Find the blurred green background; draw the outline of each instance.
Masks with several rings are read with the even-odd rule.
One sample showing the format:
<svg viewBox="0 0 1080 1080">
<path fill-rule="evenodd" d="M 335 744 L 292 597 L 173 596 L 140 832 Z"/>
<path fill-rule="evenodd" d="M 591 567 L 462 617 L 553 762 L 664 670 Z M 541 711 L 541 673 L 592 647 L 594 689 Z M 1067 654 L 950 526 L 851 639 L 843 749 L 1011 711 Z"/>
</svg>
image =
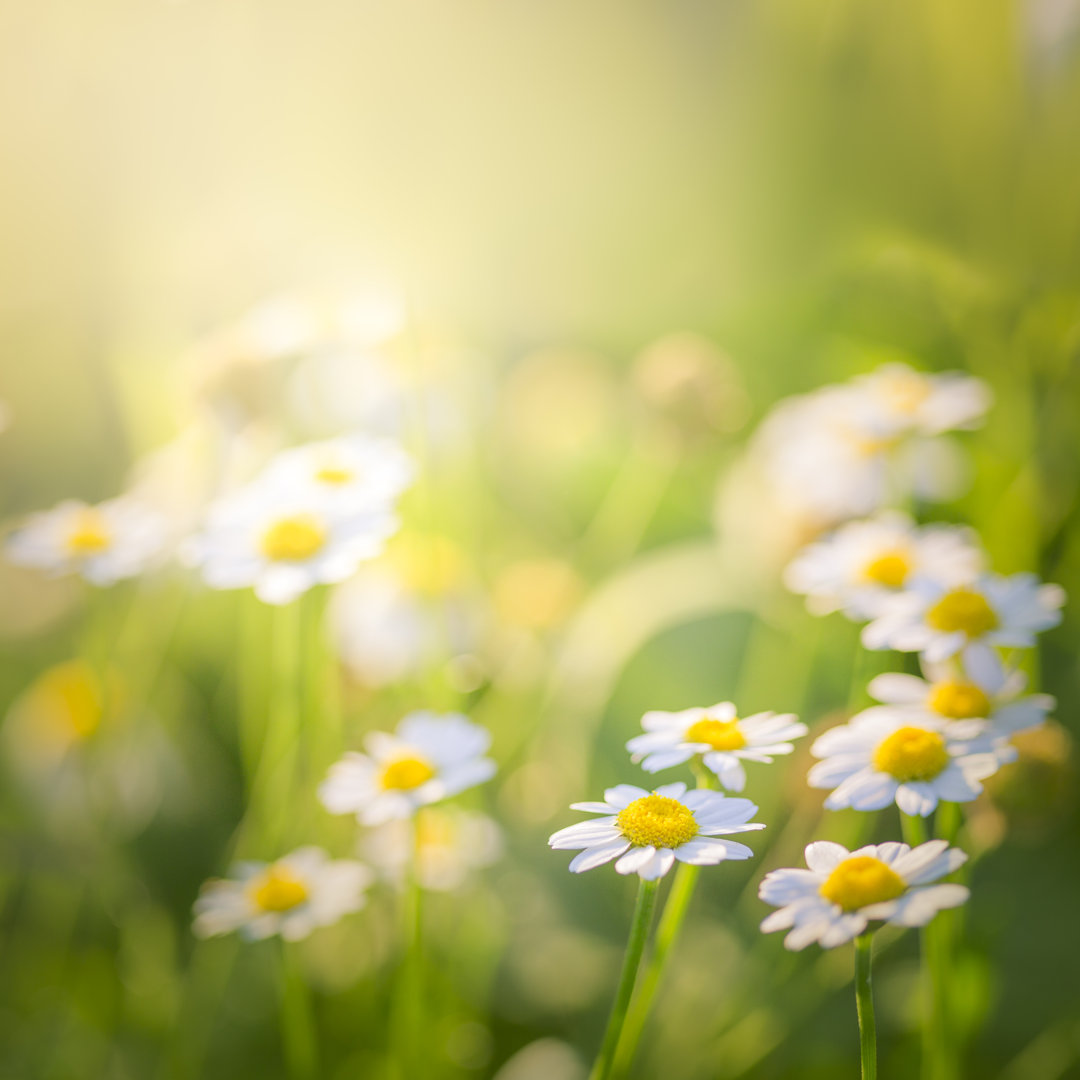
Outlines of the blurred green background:
<svg viewBox="0 0 1080 1080">
<path fill-rule="evenodd" d="M 862 655 L 846 622 L 813 620 L 777 583 L 780 565 L 799 540 L 724 481 L 756 423 L 776 400 L 904 355 L 926 370 L 965 368 L 989 381 L 998 400 L 985 429 L 966 438 L 974 466 L 971 490 L 939 516 L 977 527 L 999 571 L 1036 570 L 1080 597 L 1080 198 L 1080 5 L 1072 0 L 800 0 L 559 3 L 387 0 L 10 0 L 0 6 L 0 392 L 11 418 L 0 438 L 3 515 L 9 520 L 65 497 L 106 498 L 122 488 L 135 461 L 201 421 L 310 434 L 282 416 L 280 384 L 202 378 L 196 344 L 270 294 L 343 280 L 393 284 L 404 296 L 409 320 L 392 350 L 414 388 L 455 417 L 447 440 L 413 439 L 425 477 L 404 504 L 408 536 L 444 538 L 455 553 L 449 579 L 415 583 L 435 612 L 464 604 L 483 628 L 391 687 L 341 676 L 348 746 L 416 706 L 463 707 L 494 732 L 499 778 L 463 800 L 500 820 L 506 849 L 500 862 L 429 904 L 432 1077 L 575 1080 L 600 1036 L 630 912 L 632 885 L 611 872 L 572 877 L 545 837 L 574 818 L 565 805 L 641 775 L 621 749 L 644 711 L 735 699 L 743 710 L 796 710 L 816 731 L 866 702 L 859 687 L 886 659 Z M 203 879 L 225 872 L 246 804 L 236 703 L 252 670 L 237 646 L 242 624 L 271 635 L 275 615 L 245 596 L 204 592 L 177 570 L 102 594 L 3 568 L 0 610 L 0 1077 L 58 1080 L 283 1076 L 269 945 L 192 941 L 189 909 Z M 957 978 L 968 1046 L 965 1076 L 1041 1080 L 1080 1075 L 1080 859 L 1074 759 L 1079 623 L 1070 610 L 1039 656 L 1041 687 L 1059 697 L 1058 725 L 1039 733 L 970 814 L 965 844 L 978 855 Z M 822 795 L 805 789 L 806 750 L 750 776 L 766 822 L 755 860 L 707 873 L 637 1066 L 639 1078 L 853 1076 L 856 1038 L 848 952 L 791 954 L 758 934 L 760 874 L 793 861 L 810 837 L 852 835 L 851 812 L 821 816 Z M 396 952 L 393 890 L 382 887 L 366 909 L 304 945 L 328 1077 L 384 1076 L 388 994 Z M 115 638 L 109 659 L 123 688 L 100 723 L 35 743 L 13 719 L 27 686 L 47 668 Z M 917 1075 L 916 939 L 890 941 L 876 969 L 884 1076 Z M 310 801 L 296 805 L 291 839 L 349 853 L 354 832 Z M 301 615 L 315 627 L 323 598 L 307 598 Z M 337 747 L 306 776 L 313 785 Z"/>
</svg>

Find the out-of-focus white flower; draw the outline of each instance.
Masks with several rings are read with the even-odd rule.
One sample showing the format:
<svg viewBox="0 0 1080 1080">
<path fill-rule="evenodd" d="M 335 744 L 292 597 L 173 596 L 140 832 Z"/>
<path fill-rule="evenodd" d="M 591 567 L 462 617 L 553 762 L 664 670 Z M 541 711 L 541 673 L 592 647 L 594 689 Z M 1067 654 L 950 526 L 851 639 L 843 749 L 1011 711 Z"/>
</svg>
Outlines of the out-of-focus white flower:
<svg viewBox="0 0 1080 1080">
<path fill-rule="evenodd" d="M 549 845 L 555 850 L 581 850 L 569 865 L 570 872 L 581 873 L 617 859 L 614 867 L 619 874 L 637 873 L 642 880 L 655 880 L 665 875 L 677 861 L 694 865 L 714 865 L 729 859 L 749 859 L 753 853 L 747 846 L 722 837 L 765 828 L 763 823 L 748 823 L 759 808 L 752 802 L 703 789 L 688 792 L 684 783 L 673 783 L 650 792 L 631 785 L 619 785 L 605 791 L 605 802 L 573 803 L 570 808 L 603 816 L 565 828 L 550 836 Z"/>
<path fill-rule="evenodd" d="M 345 511 L 392 503 L 411 483 L 414 473 L 412 462 L 399 445 L 389 440 L 354 435 L 304 445 L 280 452 L 270 463 L 257 482 L 275 491 L 295 493 L 323 501 L 331 511 Z"/>
<path fill-rule="evenodd" d="M 813 788 L 833 789 L 824 804 L 829 809 L 877 810 L 895 802 L 902 812 L 914 816 L 928 816 L 940 801 L 968 802 L 983 791 L 980 781 L 995 773 L 1002 762 L 1016 758 L 1015 751 L 1003 746 L 987 749 L 968 741 L 986 733 L 986 725 L 977 720 L 946 722 L 932 718 L 917 720 L 874 707 L 854 716 L 850 722 L 827 731 L 815 741 L 810 751 L 821 760 L 810 769 L 806 782 Z"/>
<path fill-rule="evenodd" d="M 899 673 L 887 673 L 878 676 L 869 683 L 868 692 L 884 705 L 864 712 L 899 717 L 918 723 L 928 719 L 946 722 L 946 732 L 951 731 L 949 721 L 986 720 L 985 730 L 979 733 L 980 740 L 989 739 L 992 744 L 1044 723 L 1048 714 L 1056 705 L 1055 699 L 1049 694 L 1022 694 L 1027 684 L 1027 676 L 1018 669 L 1007 669 L 995 652 L 988 650 L 977 654 L 967 664 L 939 663 L 923 663 L 925 678 Z"/>
<path fill-rule="evenodd" d="M 278 934 L 287 941 L 295 941 L 306 937 L 316 928 L 333 924 L 343 916 L 360 909 L 365 901 L 365 890 L 372 880 L 372 873 L 362 864 L 353 860 L 331 860 L 324 850 L 311 846 L 301 848 L 272 863 L 246 862 L 234 866 L 232 878 L 206 882 L 195 905 L 194 931 L 200 938 L 238 931 L 248 940 L 259 940 Z"/>
<path fill-rule="evenodd" d="M 1059 624 L 1066 593 L 1059 585 L 1041 584 L 1035 574 L 1020 573 L 1005 577 L 986 574 L 968 584 L 956 586 L 927 581 L 913 582 L 910 588 L 885 602 L 878 617 L 862 629 L 862 645 L 871 650 L 891 649 L 903 652 L 920 652 L 927 661 L 937 662 L 962 652 L 969 663 L 985 667 L 990 662 L 986 655 L 991 647 L 1032 647 L 1038 634 Z"/>
<path fill-rule="evenodd" d="M 745 718 L 738 717 L 733 702 L 722 702 L 710 707 L 696 707 L 674 712 L 650 711 L 643 716 L 642 725 L 646 733 L 633 738 L 626 744 L 634 762 L 640 761 L 646 772 L 655 772 L 684 763 L 699 755 L 704 765 L 716 775 L 724 787 L 733 791 L 743 791 L 746 780 L 744 761 L 771 763 L 774 756 L 789 754 L 795 749 L 789 740 L 805 735 L 809 729 L 792 714 L 759 713 Z"/>
<path fill-rule="evenodd" d="M 435 803 L 492 778 L 496 763 L 484 756 L 491 742 L 490 732 L 457 713 L 438 715 L 425 710 L 406 715 L 394 734 L 373 731 L 365 739 L 366 754 L 351 752 L 333 766 L 319 788 L 319 799 L 332 814 L 355 814 L 360 824 L 375 825 L 393 819 L 410 817 L 421 807 Z"/>
<path fill-rule="evenodd" d="M 993 400 L 988 386 L 981 379 L 956 371 L 934 374 L 920 372 L 903 363 L 887 363 L 871 373 L 855 378 L 854 385 L 866 394 L 871 405 L 880 411 L 882 426 L 900 432 L 911 431 L 930 436 L 957 430 L 968 430 L 980 425 Z"/>
<path fill-rule="evenodd" d="M 888 510 L 868 520 L 845 523 L 829 536 L 806 547 L 786 568 L 785 585 L 794 592 L 806 595 L 808 608 L 817 615 L 842 610 L 853 620 L 869 619 L 880 613 L 886 599 L 922 580 L 949 586 L 971 582 L 982 571 L 985 560 L 973 531 L 963 527 L 942 525 L 916 526 L 907 515 Z"/>
<path fill-rule="evenodd" d="M 795 952 L 816 941 L 825 949 L 842 945 L 864 932 L 870 922 L 881 921 L 904 927 L 924 926 L 938 911 L 958 906 L 969 898 L 969 889 L 957 884 L 930 884 L 962 866 L 968 855 L 942 840 L 934 840 L 913 848 L 898 842 L 870 845 L 851 852 L 839 844 L 823 841 L 813 842 L 804 850 L 808 869 L 782 869 L 770 872 L 762 881 L 758 897 L 779 909 L 765 918 L 760 926 L 763 932 L 788 930 L 784 945 Z"/>
<path fill-rule="evenodd" d="M 936 501 L 956 495 L 964 482 L 965 462 L 951 443 L 939 436 L 946 431 L 972 427 L 990 400 L 982 382 L 956 373 L 928 376 L 901 365 L 887 365 L 873 374 L 782 401 L 761 425 L 750 449 L 780 500 L 821 527 L 869 514 L 888 505 L 899 505 L 911 497 Z"/>
<path fill-rule="evenodd" d="M 200 567 L 205 581 L 213 588 L 225 589 L 253 587 L 258 598 L 269 604 L 287 604 L 315 585 L 341 582 L 355 572 L 360 563 L 378 555 L 399 525 L 395 513 L 382 503 L 358 507 L 332 507 L 318 494 L 258 482 L 217 502 L 210 511 L 204 531 L 186 544 L 183 553 L 189 564 Z"/>
<path fill-rule="evenodd" d="M 32 515 L 8 537 L 5 545 L 8 558 L 16 564 L 43 569 L 55 575 L 77 573 L 94 585 L 105 586 L 143 573 L 162 557 L 166 532 L 164 518 L 135 498 L 122 496 L 94 506 L 75 500 L 65 501 L 51 510 Z"/>
<path fill-rule="evenodd" d="M 473 871 L 492 865 L 501 856 L 503 848 L 502 834 L 497 824 L 486 815 L 452 806 L 429 806 L 414 818 L 415 835 L 408 821 L 399 818 L 387 821 L 366 832 L 362 841 L 362 851 L 370 863 L 393 881 L 402 882 L 411 863 L 414 849 L 416 854 L 415 870 L 418 883 L 425 889 L 448 891 L 461 887 Z"/>
</svg>

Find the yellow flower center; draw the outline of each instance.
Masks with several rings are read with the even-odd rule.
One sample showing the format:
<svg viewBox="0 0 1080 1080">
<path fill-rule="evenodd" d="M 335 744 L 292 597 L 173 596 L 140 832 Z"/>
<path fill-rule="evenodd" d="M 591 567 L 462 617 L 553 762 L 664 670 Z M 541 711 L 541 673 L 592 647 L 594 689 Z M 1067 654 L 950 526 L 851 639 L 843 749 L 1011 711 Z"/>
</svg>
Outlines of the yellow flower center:
<svg viewBox="0 0 1080 1080">
<path fill-rule="evenodd" d="M 652 846 L 658 848 L 674 848 L 691 840 L 699 833 L 698 824 L 691 811 L 677 800 L 653 794 L 636 800 L 620 811 L 616 819 L 616 824 L 625 837 L 635 846 Z"/>
<path fill-rule="evenodd" d="M 990 713 L 991 705 L 988 697 L 979 687 L 971 683 L 962 681 L 945 681 L 933 684 L 927 700 L 928 707 L 939 714 L 952 719 L 965 719 L 985 717 Z"/>
<path fill-rule="evenodd" d="M 110 529 L 102 514 L 93 508 L 86 508 L 79 512 L 74 521 L 73 526 L 66 539 L 67 546 L 70 553 L 77 556 L 92 556 L 105 550 L 110 546 L 112 539 Z"/>
<path fill-rule="evenodd" d="M 273 864 L 255 879 L 250 888 L 250 895 L 253 902 L 260 911 L 278 913 L 290 910 L 302 904 L 308 899 L 309 893 L 307 886 L 292 871 L 280 864 Z"/>
<path fill-rule="evenodd" d="M 911 563 L 909 557 L 904 551 L 897 549 L 883 553 L 869 562 L 863 569 L 863 576 L 868 581 L 891 588 L 899 588 L 904 584 L 911 570 Z"/>
<path fill-rule="evenodd" d="M 384 766 L 380 781 L 383 788 L 389 790 L 412 790 L 422 785 L 435 776 L 435 770 L 429 762 L 419 757 L 403 757 L 390 762 Z"/>
<path fill-rule="evenodd" d="M 704 718 L 694 723 L 685 733 L 686 742 L 707 744 L 717 751 L 732 751 L 746 746 L 746 738 L 740 730 L 738 718 L 726 721 L 709 718 Z"/>
<path fill-rule="evenodd" d="M 935 732 L 916 727 L 903 727 L 894 732 L 882 741 L 873 753 L 872 764 L 878 771 L 887 773 L 900 782 L 927 781 L 939 775 L 948 764 L 949 758 L 944 739 Z"/>
<path fill-rule="evenodd" d="M 883 397 L 897 411 L 908 414 L 915 413 L 931 394 L 931 384 L 927 378 L 915 372 L 898 372 L 881 379 L 879 384 Z"/>
<path fill-rule="evenodd" d="M 351 470 L 338 466 L 327 465 L 318 469 L 315 474 L 315 478 L 318 482 L 336 486 L 347 484 L 353 480 L 354 474 Z"/>
<path fill-rule="evenodd" d="M 971 637 L 979 637 L 997 628 L 999 624 L 997 615 L 986 599 L 979 593 L 971 589 L 962 587 L 948 592 L 927 611 L 926 621 L 932 628 L 947 633 L 960 631 Z"/>
<path fill-rule="evenodd" d="M 833 870 L 820 888 L 821 895 L 848 913 L 866 906 L 895 899 L 903 895 L 907 888 L 905 882 L 885 863 L 873 856 L 854 856 L 843 861 Z"/>
<path fill-rule="evenodd" d="M 323 548 L 326 542 L 326 531 L 317 519 L 310 515 L 299 515 L 275 521 L 263 534 L 261 544 L 263 554 L 272 561 L 302 561 L 310 558 Z"/>
</svg>

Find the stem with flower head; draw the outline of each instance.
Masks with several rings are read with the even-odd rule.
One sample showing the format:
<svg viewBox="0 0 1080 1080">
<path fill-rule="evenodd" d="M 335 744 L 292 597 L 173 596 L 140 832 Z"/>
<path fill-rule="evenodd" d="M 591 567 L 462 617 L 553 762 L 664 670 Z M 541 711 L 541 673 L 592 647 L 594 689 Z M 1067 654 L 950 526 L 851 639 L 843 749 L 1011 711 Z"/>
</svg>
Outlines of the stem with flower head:
<svg viewBox="0 0 1080 1080">
<path fill-rule="evenodd" d="M 679 937 L 700 872 L 700 866 L 679 863 L 658 923 L 651 954 L 632 1000 L 618 1045 L 613 1070 L 615 1076 L 623 1075 L 629 1067 L 638 1046 L 654 1000 L 660 986 L 668 957 Z M 700 762 L 696 761 L 691 765 L 696 776 L 698 789 L 715 789 L 713 775 Z"/>
<path fill-rule="evenodd" d="M 626 951 L 617 991 L 600 1051 L 590 1074 L 589 1080 L 607 1080 L 612 1074 L 615 1061 L 615 1055 L 623 1029 L 641 961 L 650 930 L 657 897 L 658 881 L 641 879 L 640 883 Z"/>
<path fill-rule="evenodd" d="M 855 940 L 855 982 L 856 1004 L 860 1035 L 861 1080 L 875 1080 L 877 1071 L 876 1026 L 872 988 L 872 956 L 873 932 L 869 931 L 858 936 Z"/>
<path fill-rule="evenodd" d="M 942 937 L 943 925 L 940 915 L 921 930 L 922 965 L 921 972 L 924 1011 L 923 1034 L 923 1076 L 928 1080 L 953 1080 L 955 1073 L 950 1036 L 951 1032 L 949 1008 L 947 941 Z M 901 814 L 902 829 L 905 840 L 912 848 L 928 841 L 924 818 Z"/>
</svg>

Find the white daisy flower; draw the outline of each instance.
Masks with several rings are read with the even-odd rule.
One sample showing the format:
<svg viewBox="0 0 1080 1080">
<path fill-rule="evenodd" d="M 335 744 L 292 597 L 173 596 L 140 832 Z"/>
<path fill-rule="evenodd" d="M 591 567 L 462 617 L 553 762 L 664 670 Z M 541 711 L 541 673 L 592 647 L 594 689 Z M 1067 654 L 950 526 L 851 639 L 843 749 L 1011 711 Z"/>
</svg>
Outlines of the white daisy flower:
<svg viewBox="0 0 1080 1080">
<path fill-rule="evenodd" d="M 13 563 L 43 569 L 54 575 L 77 573 L 94 585 L 105 586 L 141 574 L 162 557 L 166 536 L 165 521 L 158 513 L 140 501 L 126 495 L 95 505 L 69 499 L 50 510 L 32 515 L 8 537 L 5 546 L 8 557 Z"/>
<path fill-rule="evenodd" d="M 1007 669 L 995 652 L 988 650 L 977 653 L 965 663 L 922 663 L 925 678 L 907 674 L 887 673 L 873 679 L 868 686 L 869 694 L 884 705 L 875 711 L 915 720 L 935 719 L 946 722 L 946 732 L 956 727 L 947 722 L 983 720 L 986 726 L 979 734 L 996 741 L 1043 724 L 1048 714 L 1056 705 L 1055 697 L 1042 693 L 1023 695 L 1028 682 L 1025 673 L 1017 669 Z"/>
<path fill-rule="evenodd" d="M 410 458 L 398 444 L 390 440 L 355 435 L 303 445 L 286 450 L 277 455 L 257 482 L 278 491 L 295 491 L 312 495 L 324 501 L 328 507 L 352 509 L 392 503 L 411 483 L 415 471 Z"/>
<path fill-rule="evenodd" d="M 1041 584 L 1034 574 L 1022 573 L 1009 576 L 984 575 L 967 584 L 951 585 L 927 581 L 913 582 L 910 588 L 886 601 L 879 615 L 862 630 L 862 644 L 872 650 L 892 649 L 903 652 L 920 652 L 926 661 L 937 662 L 962 652 L 971 663 L 984 664 L 990 647 L 1032 647 L 1038 633 L 1059 625 L 1066 593 L 1059 585 Z"/>
<path fill-rule="evenodd" d="M 294 941 L 307 937 L 313 929 L 335 923 L 344 915 L 360 909 L 365 901 L 364 891 L 372 881 L 372 874 L 363 864 L 352 860 L 331 860 L 325 851 L 316 847 L 303 847 L 272 863 L 246 862 L 234 866 L 232 878 L 206 882 L 195 905 L 194 933 L 202 938 L 239 930 L 247 940 L 257 940 L 280 934 L 285 940 Z"/>
<path fill-rule="evenodd" d="M 970 896 L 968 888 L 957 884 L 929 884 L 957 870 L 967 859 L 967 854 L 939 839 L 914 847 L 894 842 L 866 846 L 851 853 L 838 843 L 820 841 L 809 844 L 804 851 L 808 869 L 781 869 L 767 873 L 760 887 L 759 898 L 779 909 L 763 919 L 762 932 L 788 930 L 784 946 L 797 951 L 816 941 L 825 949 L 842 945 L 864 932 L 871 921 L 882 921 L 905 927 L 925 926 L 939 911 L 963 904 Z"/>
<path fill-rule="evenodd" d="M 855 378 L 854 383 L 881 413 L 885 422 L 900 431 L 908 430 L 931 436 L 949 431 L 973 429 L 981 423 L 992 402 L 991 390 L 981 379 L 956 371 L 933 374 L 920 372 L 903 363 L 887 363 L 871 373 Z"/>
<path fill-rule="evenodd" d="M 491 778 L 497 770 L 494 761 L 484 756 L 491 742 L 490 732 L 457 713 L 438 715 L 428 711 L 417 711 L 403 718 L 395 733 L 373 732 L 365 739 L 366 754 L 352 752 L 332 766 L 318 793 L 323 805 L 334 814 L 355 814 L 361 824 L 374 825 L 393 819 L 410 817 L 421 807 L 435 803 Z"/>
<path fill-rule="evenodd" d="M 265 484 L 256 484 L 219 501 L 211 510 L 204 531 L 185 545 L 184 556 L 189 563 L 200 567 L 206 584 L 221 589 L 253 587 L 260 600 L 270 604 L 287 604 L 315 585 L 341 582 L 353 574 L 362 561 L 376 557 L 399 525 L 396 517 L 387 506 L 377 505 L 349 509 L 331 508 L 314 493 L 272 488 Z"/>
<path fill-rule="evenodd" d="M 908 515 L 885 511 L 874 518 L 845 524 L 827 537 L 804 548 L 785 570 L 785 585 L 795 593 L 806 595 L 808 608 L 817 615 L 842 610 L 852 619 L 872 618 L 881 612 L 885 600 L 921 580 L 954 586 L 972 581 L 983 569 L 984 557 L 970 528 L 940 525 L 916 526 Z"/>
<path fill-rule="evenodd" d="M 450 891 L 463 886 L 472 872 L 490 866 L 500 858 L 503 850 L 503 839 L 498 825 L 488 815 L 448 805 L 426 808 L 416 818 L 417 835 L 413 838 L 408 821 L 399 818 L 387 821 L 367 831 L 362 840 L 362 852 L 371 864 L 392 881 L 402 883 L 416 851 L 415 873 L 418 882 L 425 890 Z"/>
<path fill-rule="evenodd" d="M 749 859 L 753 853 L 746 845 L 720 837 L 762 829 L 765 824 L 749 822 L 759 808 L 747 799 L 729 797 L 702 788 L 687 792 L 685 783 L 673 783 L 650 792 L 624 783 L 605 791 L 605 802 L 573 803 L 570 808 L 603 816 L 565 828 L 550 836 L 548 845 L 557 850 L 581 850 L 568 865 L 571 872 L 583 872 L 616 859 L 615 870 L 621 874 L 637 873 L 642 880 L 655 880 L 665 875 L 677 861 L 693 865 L 714 865 L 723 861 Z"/>
<path fill-rule="evenodd" d="M 854 384 L 833 385 L 781 402 L 762 424 L 752 448 L 781 502 L 821 526 L 863 516 L 913 496 L 934 502 L 955 495 L 966 480 L 964 459 L 949 440 L 924 436 L 909 426 L 901 425 L 866 389 Z"/>
<path fill-rule="evenodd" d="M 1017 756 L 1004 747 L 993 751 L 969 740 L 985 733 L 985 724 L 977 720 L 943 722 L 929 717 L 920 720 L 897 715 L 879 707 L 868 709 L 852 718 L 850 722 L 827 731 L 815 741 L 810 751 L 821 760 L 809 770 L 807 781 L 812 788 L 833 789 L 824 804 L 830 811 L 849 807 L 862 811 L 881 809 L 894 801 L 901 811 L 912 816 L 928 816 L 940 801 L 965 802 L 975 799 L 982 790 L 981 781 L 996 772 L 1000 764 Z"/>
<path fill-rule="evenodd" d="M 738 717 L 733 702 L 722 702 L 710 707 L 695 707 L 676 712 L 650 711 L 643 716 L 642 725 L 646 733 L 632 738 L 626 745 L 635 763 L 639 761 L 646 772 L 654 772 L 687 762 L 699 754 L 705 766 L 715 774 L 727 790 L 742 791 L 747 781 L 743 761 L 771 763 L 774 756 L 788 754 L 794 749 L 790 740 L 805 735 L 809 729 L 792 714 L 758 713 L 745 718 Z"/>
</svg>

